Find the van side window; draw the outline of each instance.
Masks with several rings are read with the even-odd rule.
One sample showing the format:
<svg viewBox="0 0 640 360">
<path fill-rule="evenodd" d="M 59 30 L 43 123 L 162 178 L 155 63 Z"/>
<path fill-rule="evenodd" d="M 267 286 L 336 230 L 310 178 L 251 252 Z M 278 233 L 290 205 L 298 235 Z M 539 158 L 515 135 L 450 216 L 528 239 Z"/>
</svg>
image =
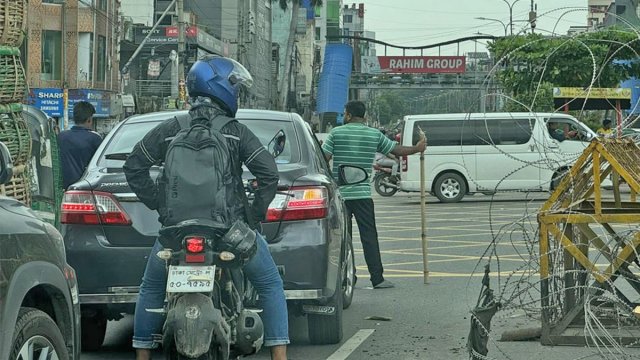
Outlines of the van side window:
<svg viewBox="0 0 640 360">
<path fill-rule="evenodd" d="M 476 142 L 471 120 L 435 120 L 433 121 L 416 121 L 414 124 L 412 144 L 416 144 L 419 139 L 419 127 L 425 132 L 428 139 L 429 146 L 449 146 L 472 145 Z"/>
<path fill-rule="evenodd" d="M 531 139 L 535 122 L 533 119 L 488 119 L 475 121 L 476 145 L 519 145 L 528 143 Z"/>
</svg>

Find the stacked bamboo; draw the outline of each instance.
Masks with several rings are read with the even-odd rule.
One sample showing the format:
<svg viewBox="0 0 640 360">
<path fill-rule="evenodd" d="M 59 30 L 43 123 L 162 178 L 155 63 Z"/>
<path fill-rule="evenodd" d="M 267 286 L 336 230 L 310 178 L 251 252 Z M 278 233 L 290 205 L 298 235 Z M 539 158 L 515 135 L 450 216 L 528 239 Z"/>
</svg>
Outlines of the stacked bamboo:
<svg viewBox="0 0 640 360">
<path fill-rule="evenodd" d="M 31 203 L 29 174 L 31 154 L 31 139 L 27 125 L 22 116 L 22 104 L 27 91 L 24 69 L 20 59 L 20 52 L 18 48 L 22 43 L 24 37 L 26 22 L 27 0 L 0 0 L 0 141 L 7 145 L 12 156 L 14 167 L 14 176 L 8 184 L 0 185 L 0 195 L 12 197 L 27 204 Z"/>
</svg>

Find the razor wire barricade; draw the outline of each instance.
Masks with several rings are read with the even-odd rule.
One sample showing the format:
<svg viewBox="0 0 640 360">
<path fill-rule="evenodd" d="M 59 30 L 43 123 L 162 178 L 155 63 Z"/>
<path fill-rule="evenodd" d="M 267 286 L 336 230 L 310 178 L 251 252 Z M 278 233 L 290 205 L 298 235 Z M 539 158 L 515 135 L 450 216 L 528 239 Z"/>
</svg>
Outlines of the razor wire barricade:
<svg viewBox="0 0 640 360">
<path fill-rule="evenodd" d="M 576 162 L 569 172 L 554 174 L 555 190 L 542 207 L 526 200 L 525 213 L 516 221 L 497 227 L 491 210 L 490 221 L 492 241 L 477 265 L 476 270 L 487 264 L 494 270 L 494 302 L 500 304 L 500 309 L 494 314 L 491 328 L 476 315 L 477 309 L 472 309 L 472 329 L 485 339 L 486 348 L 472 346 L 471 333 L 469 340 L 469 355 L 472 359 L 521 358 L 523 354 L 508 350 L 514 348 L 498 341 L 509 337 L 523 340 L 540 339 L 543 345 L 572 345 L 587 349 L 577 352 L 571 358 L 598 358 L 617 359 L 640 358 L 640 351 L 631 348 L 640 347 L 640 285 L 638 251 L 640 244 L 640 204 L 636 201 L 640 189 L 640 152 L 632 132 L 626 139 L 595 140 L 581 153 L 565 155 Z M 599 83 L 607 65 L 614 62 L 621 49 L 635 48 L 640 38 L 639 31 L 627 22 L 627 32 L 636 35 L 628 43 L 618 43 L 604 38 L 586 43 L 577 36 L 562 37 L 564 44 L 577 43 L 584 47 L 606 45 L 611 49 L 604 61 L 597 61 L 591 50 L 592 76 L 584 82 L 577 117 L 584 115 L 585 105 Z M 486 96 L 503 99 L 503 103 L 513 103 L 533 113 L 538 109 L 545 77 L 551 69 L 548 60 L 536 70 L 531 85 L 535 96 L 524 100 L 502 91 Z M 515 267 L 505 268 L 499 245 L 511 245 L 520 262 Z M 610 102 L 620 119 L 617 132 L 622 134 L 636 119 L 634 108 L 626 117 Z M 497 60 L 489 78 L 513 63 L 512 52 Z M 551 169 L 557 165 L 545 161 L 533 162 L 522 161 L 522 167 L 530 166 Z M 560 8 L 542 15 L 561 12 L 560 19 L 570 13 L 588 10 L 584 8 Z M 518 318 L 534 329 L 512 328 Z M 537 144 L 540 153 L 552 151 L 547 144 Z M 613 190 L 613 198 L 601 190 L 605 184 Z M 557 56 L 558 48 L 549 49 L 548 58 Z M 630 194 L 623 193 L 620 187 L 628 187 Z M 470 280 L 469 287 L 475 290 L 475 281 Z M 525 49 L 532 43 L 524 43 L 520 49 Z M 500 330 L 507 330 L 500 339 Z M 487 292 L 483 284 L 482 296 Z"/>
</svg>

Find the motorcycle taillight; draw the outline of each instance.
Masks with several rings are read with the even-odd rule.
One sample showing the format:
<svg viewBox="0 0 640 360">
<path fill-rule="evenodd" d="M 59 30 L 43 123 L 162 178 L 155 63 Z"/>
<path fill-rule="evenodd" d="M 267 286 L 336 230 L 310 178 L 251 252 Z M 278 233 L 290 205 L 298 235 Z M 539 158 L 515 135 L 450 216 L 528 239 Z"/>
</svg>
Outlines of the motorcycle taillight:
<svg viewBox="0 0 640 360">
<path fill-rule="evenodd" d="M 187 250 L 185 256 L 185 262 L 190 263 L 203 263 L 205 260 L 205 256 L 204 252 L 205 246 L 205 238 L 197 236 L 189 236 L 184 239 L 184 248 Z"/>
<path fill-rule="evenodd" d="M 185 239 L 185 246 L 188 252 L 193 253 L 199 253 L 204 251 L 205 238 L 201 237 L 188 237 L 186 238 Z"/>
</svg>

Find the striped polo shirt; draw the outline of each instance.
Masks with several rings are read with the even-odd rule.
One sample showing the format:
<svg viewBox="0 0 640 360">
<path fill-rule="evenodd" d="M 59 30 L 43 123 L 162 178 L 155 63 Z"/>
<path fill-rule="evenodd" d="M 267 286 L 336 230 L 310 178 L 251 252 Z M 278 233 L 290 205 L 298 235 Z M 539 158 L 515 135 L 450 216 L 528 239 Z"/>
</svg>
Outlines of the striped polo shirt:
<svg viewBox="0 0 640 360">
<path fill-rule="evenodd" d="M 376 151 L 386 155 L 392 151 L 397 143 L 389 139 L 377 129 L 371 128 L 362 123 L 349 123 L 332 129 L 322 147 L 324 152 L 333 156 L 333 174 L 337 181 L 338 175 L 338 169 L 339 165 L 352 165 L 364 168 L 371 175 Z M 341 186 L 340 192 L 344 200 L 349 200 L 366 199 L 371 198 L 371 186 L 368 181 L 360 184 Z"/>
</svg>

